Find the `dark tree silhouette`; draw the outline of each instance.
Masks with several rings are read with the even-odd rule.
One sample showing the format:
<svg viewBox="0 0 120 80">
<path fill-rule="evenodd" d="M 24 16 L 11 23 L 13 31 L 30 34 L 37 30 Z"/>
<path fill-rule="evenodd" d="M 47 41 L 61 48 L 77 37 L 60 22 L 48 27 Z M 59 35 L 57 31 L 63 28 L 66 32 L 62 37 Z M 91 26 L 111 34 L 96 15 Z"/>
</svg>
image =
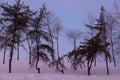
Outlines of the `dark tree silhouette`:
<svg viewBox="0 0 120 80">
<path fill-rule="evenodd" d="M 89 35 L 90 33 L 92 39 L 94 36 L 95 34 L 96 36 L 96 33 L 94 29 L 94 25 L 96 21 L 95 17 L 89 14 L 88 17 L 88 22 L 90 23 L 84 25 L 90 29 Z M 94 60 L 94 66 L 96 66 L 96 57 Z"/>
<path fill-rule="evenodd" d="M 40 68 L 38 66 L 39 60 L 46 61 L 50 61 L 50 60 L 47 53 L 53 54 L 51 53 L 54 51 L 49 45 L 49 44 L 43 42 L 51 42 L 50 35 L 47 31 L 46 28 L 47 27 L 46 24 L 46 13 L 47 15 L 46 11 L 46 7 L 44 3 L 41 9 L 40 7 L 40 11 L 38 12 L 37 13 L 33 19 L 31 21 L 31 26 L 32 26 L 28 33 L 27 34 L 28 37 L 31 41 L 33 45 L 34 46 L 31 46 L 32 49 L 33 61 L 31 65 L 33 65 L 35 62 L 35 66 L 38 71 L 39 74 L 40 72 Z"/>
<path fill-rule="evenodd" d="M 108 46 L 111 44 L 107 42 L 106 28 L 105 26 L 104 13 L 103 15 L 104 10 L 102 6 L 101 9 L 100 18 L 96 21 L 98 22 L 97 25 L 94 25 L 93 30 L 96 30 L 97 33 L 91 38 L 86 40 L 87 41 L 80 43 L 83 45 L 80 45 L 77 49 L 72 51 L 73 52 L 68 53 L 68 59 L 70 59 L 71 63 L 74 62 L 73 59 L 74 55 L 75 57 L 75 65 L 76 67 L 79 66 L 86 61 L 87 63 L 88 76 L 89 75 L 91 75 L 91 72 L 92 64 L 94 60 L 99 55 L 104 55 L 106 62 L 107 71 L 107 75 L 109 75 L 108 60 L 109 59 L 111 58 L 110 55 L 108 48 Z M 89 25 L 85 25 L 88 26 L 89 28 Z"/>
<path fill-rule="evenodd" d="M 104 15 L 105 17 L 104 12 L 104 7 L 101 7 L 100 18 L 96 21 L 98 22 L 97 27 L 100 31 L 100 33 L 101 43 L 104 48 L 103 49 L 104 54 L 106 63 L 107 71 L 107 75 L 109 75 L 109 71 L 108 60 L 109 59 L 111 58 L 108 48 L 108 44 L 111 44 L 107 42 L 107 36 L 108 38 L 107 33 L 107 31 L 105 19 Z"/>
<path fill-rule="evenodd" d="M 3 26 L 5 27 L 5 33 L 9 34 L 4 37 L 8 38 L 6 39 L 6 43 L 9 44 L 10 52 L 9 67 L 9 73 L 11 73 L 12 64 L 13 54 L 16 47 L 19 42 L 19 45 L 17 46 L 20 46 L 20 43 L 23 42 L 24 34 L 25 29 L 27 28 L 27 24 L 31 15 L 31 10 L 30 12 L 29 6 L 27 6 L 23 3 L 21 3 L 21 0 L 16 0 L 15 4 L 11 5 L 7 4 L 9 3 L 4 3 L 0 6 L 3 11 L 2 14 L 2 18 L 3 22 L 7 24 L 8 25 Z M 7 45 L 5 44 L 5 46 L 9 46 Z"/>
</svg>

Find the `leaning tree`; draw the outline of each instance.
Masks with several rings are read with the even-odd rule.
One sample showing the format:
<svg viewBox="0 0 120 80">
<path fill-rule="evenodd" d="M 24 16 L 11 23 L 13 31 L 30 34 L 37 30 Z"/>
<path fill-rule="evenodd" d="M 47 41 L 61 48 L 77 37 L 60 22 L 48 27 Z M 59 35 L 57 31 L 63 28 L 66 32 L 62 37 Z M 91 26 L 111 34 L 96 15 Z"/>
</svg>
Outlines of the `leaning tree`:
<svg viewBox="0 0 120 80">
<path fill-rule="evenodd" d="M 29 30 L 28 32 L 27 30 L 27 37 L 30 41 L 31 43 L 32 41 L 32 47 L 31 45 L 32 53 L 31 51 L 32 55 L 32 64 L 30 65 L 34 66 L 35 63 L 35 66 L 38 71 L 39 74 L 40 72 L 40 68 L 38 67 L 39 61 L 40 60 L 44 62 L 45 60 L 45 62 L 49 62 L 50 61 L 50 57 L 49 54 L 51 55 L 53 52 L 54 51 L 49 44 L 50 41 L 51 43 L 51 37 L 47 29 L 46 21 L 46 17 L 47 13 L 46 12 L 46 7 L 44 3 L 38 12 L 36 12 L 35 17 L 34 15 L 30 23 L 31 27 Z"/>
</svg>

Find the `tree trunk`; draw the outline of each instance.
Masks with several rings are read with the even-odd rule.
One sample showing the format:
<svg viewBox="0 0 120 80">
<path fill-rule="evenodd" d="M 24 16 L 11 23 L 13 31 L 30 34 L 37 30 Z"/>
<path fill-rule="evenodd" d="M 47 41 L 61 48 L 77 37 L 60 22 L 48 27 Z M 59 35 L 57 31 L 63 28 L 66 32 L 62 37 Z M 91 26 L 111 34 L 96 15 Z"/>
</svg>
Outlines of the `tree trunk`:
<svg viewBox="0 0 120 80">
<path fill-rule="evenodd" d="M 53 37 L 50 26 L 49 23 L 50 25 L 49 16 L 47 16 L 48 29 L 50 34 L 51 40 L 52 49 L 54 49 L 54 46 Z M 52 55 L 52 60 L 53 66 L 55 61 L 54 53 L 53 51 L 51 57 Z"/>
<path fill-rule="evenodd" d="M 13 52 L 14 52 L 14 44 L 15 44 L 15 32 L 16 32 L 16 29 L 14 30 L 13 37 L 12 37 L 13 39 L 11 40 L 11 51 L 10 51 L 10 58 L 9 58 L 9 73 L 11 73 L 11 68 L 12 68 L 12 58 L 13 58 Z M 15 27 L 16 28 L 16 27 Z"/>
<path fill-rule="evenodd" d="M 74 57 L 74 63 L 73 67 L 75 71 L 77 69 L 75 65 L 76 65 L 75 62 L 75 54 Z"/>
<path fill-rule="evenodd" d="M 36 68 L 38 71 L 39 74 L 40 72 L 40 68 L 38 68 L 39 56 L 37 56 L 36 67 Z"/>
<path fill-rule="evenodd" d="M 95 55 L 94 62 L 94 66 L 96 66 L 96 57 Z"/>
<path fill-rule="evenodd" d="M 28 45 L 29 51 L 29 64 L 31 64 L 31 48 L 30 43 L 28 37 L 27 38 Z"/>
<path fill-rule="evenodd" d="M 12 55 L 12 52 L 9 60 L 9 73 L 11 73 L 11 69 L 12 65 L 11 66 L 12 60 L 13 53 Z"/>
<path fill-rule="evenodd" d="M 39 34 L 36 34 L 36 39 L 35 37 L 36 41 L 36 50 L 37 48 L 36 56 L 37 54 L 36 58 L 37 56 L 36 63 L 36 68 L 38 71 L 39 74 L 40 72 L 40 68 L 38 67 L 39 57 L 39 53 L 40 55 L 39 50 L 39 40 L 40 42 Z M 37 29 L 38 31 L 37 26 L 35 30 L 37 31 Z"/>
<path fill-rule="evenodd" d="M 19 62 L 19 43 L 18 41 L 17 48 L 17 59 Z"/>
<path fill-rule="evenodd" d="M 59 53 L 59 45 L 58 36 L 58 32 L 57 34 L 57 50 L 58 60 L 60 58 Z"/>
<path fill-rule="evenodd" d="M 5 64 L 6 52 L 6 47 L 7 47 L 5 42 L 4 54 L 3 59 L 3 64 Z"/>
<path fill-rule="evenodd" d="M 57 35 L 57 53 L 58 61 L 56 66 L 58 71 L 59 69 L 59 63 L 61 63 L 60 57 L 59 54 L 59 44 L 58 37 L 58 33 Z"/>
<path fill-rule="evenodd" d="M 107 74 L 108 76 L 109 74 L 109 70 L 108 61 L 108 57 L 106 53 L 105 55 L 106 59 L 105 57 L 106 62 Z"/>
<path fill-rule="evenodd" d="M 12 63 L 13 54 L 14 46 L 14 42 L 12 42 L 12 45 L 10 54 L 9 65 L 9 73 L 11 73 Z"/>
<path fill-rule="evenodd" d="M 76 50 L 76 40 L 74 36 L 74 50 Z M 76 66 L 75 61 L 75 54 L 74 57 L 74 63 L 73 67 L 75 71 L 76 69 L 75 64 Z"/>
<path fill-rule="evenodd" d="M 52 50 L 52 58 L 53 66 L 55 61 L 54 53 Z M 54 44 L 52 39 L 52 49 L 54 49 Z"/>
<path fill-rule="evenodd" d="M 112 37 L 112 30 L 110 30 L 110 38 L 112 51 L 112 55 L 115 68 L 116 66 L 116 62 L 114 52 L 114 47 Z"/>
<path fill-rule="evenodd" d="M 90 61 L 87 62 L 88 71 L 88 75 L 91 75 L 91 72 Z"/>
<path fill-rule="evenodd" d="M 89 59 L 87 63 L 88 71 L 88 75 L 91 75 L 91 70 L 93 59 L 92 57 L 91 59 Z"/>
<path fill-rule="evenodd" d="M 90 76 L 91 75 L 91 71 L 89 70 L 91 70 L 89 66 L 88 68 L 88 75 Z"/>
</svg>

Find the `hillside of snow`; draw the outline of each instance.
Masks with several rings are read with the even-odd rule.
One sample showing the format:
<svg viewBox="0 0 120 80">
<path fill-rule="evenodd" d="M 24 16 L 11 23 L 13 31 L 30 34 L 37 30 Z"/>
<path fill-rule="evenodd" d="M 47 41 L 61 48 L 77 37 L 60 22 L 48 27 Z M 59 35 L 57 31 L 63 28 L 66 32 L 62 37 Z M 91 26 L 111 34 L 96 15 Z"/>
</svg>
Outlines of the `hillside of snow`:
<svg viewBox="0 0 120 80">
<path fill-rule="evenodd" d="M 45 65 L 40 62 L 39 65 L 40 63 L 41 68 L 41 72 L 42 73 L 38 74 L 36 69 L 33 66 L 31 69 L 30 65 L 29 65 L 27 60 L 21 60 L 19 61 L 13 61 L 12 66 L 12 74 L 8 73 L 8 61 L 6 61 L 6 64 L 2 64 L 2 61 L 0 61 L 0 80 L 119 80 L 120 78 L 120 65 L 117 65 L 117 67 L 114 67 L 112 63 L 110 65 L 109 63 L 110 74 L 108 77 L 106 74 L 106 70 L 105 63 L 101 62 L 97 63 L 97 65 L 95 68 L 93 65 L 92 69 L 91 76 L 89 76 L 88 77 L 86 68 L 82 69 L 82 70 L 80 69 L 75 71 L 70 68 L 70 64 L 68 63 L 65 64 L 67 68 L 65 71 L 65 74 L 62 74 L 54 69 L 51 69 Z"/>
</svg>

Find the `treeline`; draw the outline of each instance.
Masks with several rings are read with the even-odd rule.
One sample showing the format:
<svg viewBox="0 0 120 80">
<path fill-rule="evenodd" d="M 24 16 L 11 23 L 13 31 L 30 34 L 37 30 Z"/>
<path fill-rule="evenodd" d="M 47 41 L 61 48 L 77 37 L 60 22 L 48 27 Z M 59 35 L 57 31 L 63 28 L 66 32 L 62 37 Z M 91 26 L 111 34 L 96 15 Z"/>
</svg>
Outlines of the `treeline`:
<svg viewBox="0 0 120 80">
<path fill-rule="evenodd" d="M 116 9 L 112 10 L 115 11 L 114 14 L 109 12 L 105 10 L 103 6 L 101 7 L 100 14 L 99 18 L 95 18 L 91 16 L 88 17 L 89 24 L 85 24 L 85 26 L 89 28 L 90 33 L 88 34 L 89 38 L 85 38 L 84 41 L 80 42 L 78 48 L 77 45 L 77 41 L 81 38 L 80 36 L 84 34 L 80 31 L 69 31 L 65 33 L 68 39 L 70 39 L 73 44 L 74 49 L 62 56 L 60 56 L 59 49 L 59 40 L 62 27 L 60 19 L 51 13 L 47 8 L 45 4 L 43 4 L 41 8 L 38 10 L 32 11 L 29 7 L 29 5 L 23 4 L 25 3 L 20 1 L 22 0 L 15 0 L 15 3 L 10 5 L 9 3 L 1 3 L 0 6 L 0 50 L 2 50 L 4 54 L 3 57 L 3 64 L 5 64 L 6 56 L 7 53 L 9 53 L 9 73 L 13 72 L 12 71 L 12 62 L 14 54 L 14 53 L 17 54 L 17 60 L 19 60 L 20 49 L 21 47 L 28 50 L 29 52 L 29 64 L 37 69 L 38 73 L 40 73 L 40 68 L 38 64 L 40 60 L 41 61 L 47 63 L 50 68 L 54 68 L 64 74 L 64 71 L 66 68 L 64 64 L 64 58 L 67 58 L 69 63 L 71 63 L 71 67 L 75 70 L 77 70 L 80 66 L 81 70 L 83 67 L 87 67 L 88 75 L 90 75 L 93 64 L 93 62 L 96 67 L 97 58 L 102 56 L 102 59 L 104 59 L 106 63 L 107 75 L 109 75 L 109 63 L 113 62 L 115 67 L 116 67 L 116 60 L 115 55 L 118 55 L 117 52 L 119 48 L 119 29 L 120 22 L 119 5 L 115 4 L 114 7 Z M 55 44 L 57 45 L 55 50 Z M 113 47 L 117 45 L 118 47 Z M 117 50 L 116 52 L 114 51 Z"/>
</svg>

